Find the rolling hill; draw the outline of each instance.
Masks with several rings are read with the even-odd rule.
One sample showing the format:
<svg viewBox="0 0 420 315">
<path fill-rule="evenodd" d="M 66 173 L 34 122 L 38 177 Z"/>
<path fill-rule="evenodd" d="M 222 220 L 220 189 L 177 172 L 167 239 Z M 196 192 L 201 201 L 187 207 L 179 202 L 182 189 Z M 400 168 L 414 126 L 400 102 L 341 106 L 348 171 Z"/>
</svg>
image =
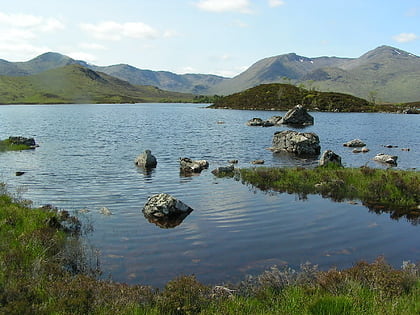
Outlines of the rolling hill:
<svg viewBox="0 0 420 315">
<path fill-rule="evenodd" d="M 156 87 L 150 86 L 137 86 L 103 73 L 94 71 L 79 64 L 74 63 L 58 68 L 54 68 L 37 74 L 22 76 L 0 76 L 0 104 L 36 104 L 41 103 L 46 104 L 69 103 L 126 103 L 149 102 L 191 102 L 194 96 L 191 94 L 164 91 Z M 39 69 L 39 66 L 35 65 L 34 69 Z M 29 71 L 33 71 L 28 67 Z"/>
</svg>

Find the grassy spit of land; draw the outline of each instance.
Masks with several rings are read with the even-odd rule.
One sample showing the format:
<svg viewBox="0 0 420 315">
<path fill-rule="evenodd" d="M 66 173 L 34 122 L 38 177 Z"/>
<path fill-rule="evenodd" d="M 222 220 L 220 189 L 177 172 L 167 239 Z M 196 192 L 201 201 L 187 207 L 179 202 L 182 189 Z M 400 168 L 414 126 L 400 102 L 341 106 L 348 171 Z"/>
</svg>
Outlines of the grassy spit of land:
<svg viewBox="0 0 420 315">
<path fill-rule="evenodd" d="M 96 263 L 83 241 L 80 222 L 65 211 L 59 211 L 51 207 L 32 208 L 27 201 L 15 198 L 8 193 L 5 184 L 0 184 L 0 314 L 254 314 L 420 314 L 420 263 L 403 262 L 402 269 L 393 269 L 382 257 L 371 263 L 359 262 L 351 268 L 343 270 L 331 269 L 327 271 L 318 270 L 316 265 L 303 264 L 297 272 L 288 267 L 279 268 L 274 267 L 260 275 L 248 278 L 238 284 L 212 287 L 199 282 L 194 276 L 182 276 L 170 281 L 160 290 L 140 285 L 127 285 L 110 281 L 98 280 L 99 271 Z"/>
<path fill-rule="evenodd" d="M 389 212 L 394 220 L 404 216 L 414 224 L 418 224 L 420 220 L 420 173 L 413 170 L 376 169 L 367 167 L 353 168 L 343 168 L 330 163 L 327 167 L 305 168 L 298 167 L 294 168 L 275 168 L 263 167 L 240 169 L 238 174 L 243 183 L 256 187 L 262 190 L 268 190 L 298 194 L 301 198 L 305 198 L 309 194 L 318 194 L 336 201 L 350 201 L 359 200 L 372 211 L 379 212 Z"/>
</svg>

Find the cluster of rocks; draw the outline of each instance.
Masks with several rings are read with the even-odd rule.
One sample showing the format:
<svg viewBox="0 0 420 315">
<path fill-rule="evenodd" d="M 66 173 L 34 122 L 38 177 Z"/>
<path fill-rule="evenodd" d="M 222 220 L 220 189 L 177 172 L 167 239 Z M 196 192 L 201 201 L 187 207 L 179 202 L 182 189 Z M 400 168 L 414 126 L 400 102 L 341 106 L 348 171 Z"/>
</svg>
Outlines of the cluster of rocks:
<svg viewBox="0 0 420 315">
<path fill-rule="evenodd" d="M 284 125 L 301 126 L 314 125 L 314 119 L 307 111 L 302 105 L 297 105 L 286 113 L 285 117 L 277 116 L 273 116 L 267 120 L 264 120 L 260 118 L 254 118 L 245 123 L 249 126 L 259 126 L 266 127 Z"/>
<path fill-rule="evenodd" d="M 370 151 L 366 146 L 366 145 L 362 140 L 358 139 L 354 139 L 347 142 L 342 145 L 344 146 L 354 148 L 352 152 L 355 153 L 366 153 Z M 373 161 L 384 163 L 392 166 L 396 166 L 398 157 L 394 155 L 384 154 L 385 153 L 380 153 L 373 157 Z M 383 147 L 390 148 L 395 148 L 399 146 L 391 145 L 386 145 Z"/>
</svg>

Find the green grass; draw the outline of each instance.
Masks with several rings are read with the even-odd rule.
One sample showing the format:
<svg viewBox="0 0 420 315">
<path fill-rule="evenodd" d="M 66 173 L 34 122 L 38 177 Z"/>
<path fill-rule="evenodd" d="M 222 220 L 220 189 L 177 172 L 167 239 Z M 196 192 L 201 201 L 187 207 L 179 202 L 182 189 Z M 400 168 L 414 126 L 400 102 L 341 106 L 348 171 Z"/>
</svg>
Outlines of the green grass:
<svg viewBox="0 0 420 315">
<path fill-rule="evenodd" d="M 66 212 L 49 207 L 33 208 L 28 206 L 29 202 L 16 198 L 7 192 L 6 185 L 0 183 L 0 314 L 160 314 L 262 314 L 374 314 L 420 314 L 420 265 L 404 261 L 402 270 L 393 268 L 381 257 L 371 263 L 359 262 L 350 268 L 342 270 L 332 269 L 325 271 L 318 270 L 316 265 L 304 264 L 297 270 L 273 267 L 262 274 L 250 277 L 237 284 L 231 284 L 224 287 L 214 287 L 201 283 L 192 275 L 180 276 L 168 282 L 163 289 L 155 289 L 140 285 L 131 285 L 98 279 L 98 268 L 92 262 L 82 238 L 80 222 Z"/>
<path fill-rule="evenodd" d="M 332 166 L 324 168 L 320 167 L 311 169 L 299 168 L 273 168 L 263 167 L 243 169 L 239 171 L 242 182 L 264 190 L 270 190 L 297 194 L 302 198 L 306 198 L 308 194 L 319 194 L 326 198 L 330 198 L 335 201 L 342 201 L 359 200 L 373 211 L 384 212 L 390 212 L 392 218 L 406 217 L 414 223 L 418 223 L 420 212 L 419 208 L 420 202 L 420 173 L 416 171 L 390 170 L 376 169 L 366 167 L 356 168 L 341 168 Z"/>
</svg>

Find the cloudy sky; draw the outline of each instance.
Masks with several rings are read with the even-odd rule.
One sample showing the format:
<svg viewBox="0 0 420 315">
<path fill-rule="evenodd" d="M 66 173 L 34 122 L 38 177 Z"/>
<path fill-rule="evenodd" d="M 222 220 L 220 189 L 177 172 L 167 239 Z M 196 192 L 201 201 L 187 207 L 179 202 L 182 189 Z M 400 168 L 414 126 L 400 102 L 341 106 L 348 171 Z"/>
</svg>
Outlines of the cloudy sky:
<svg viewBox="0 0 420 315">
<path fill-rule="evenodd" d="M 0 59 L 12 61 L 26 61 L 48 51 L 57 52 L 98 65 L 125 63 L 144 69 L 171 71 L 177 73 L 206 73 L 222 75 L 230 77 L 236 75 L 257 61 L 263 58 L 292 52 L 309 57 L 327 56 L 358 57 L 364 53 L 381 45 L 390 45 L 420 56 L 420 0 L 210 0 L 76 0 L 68 1 L 46 0 L 7 0 L 0 7 Z"/>
</svg>

